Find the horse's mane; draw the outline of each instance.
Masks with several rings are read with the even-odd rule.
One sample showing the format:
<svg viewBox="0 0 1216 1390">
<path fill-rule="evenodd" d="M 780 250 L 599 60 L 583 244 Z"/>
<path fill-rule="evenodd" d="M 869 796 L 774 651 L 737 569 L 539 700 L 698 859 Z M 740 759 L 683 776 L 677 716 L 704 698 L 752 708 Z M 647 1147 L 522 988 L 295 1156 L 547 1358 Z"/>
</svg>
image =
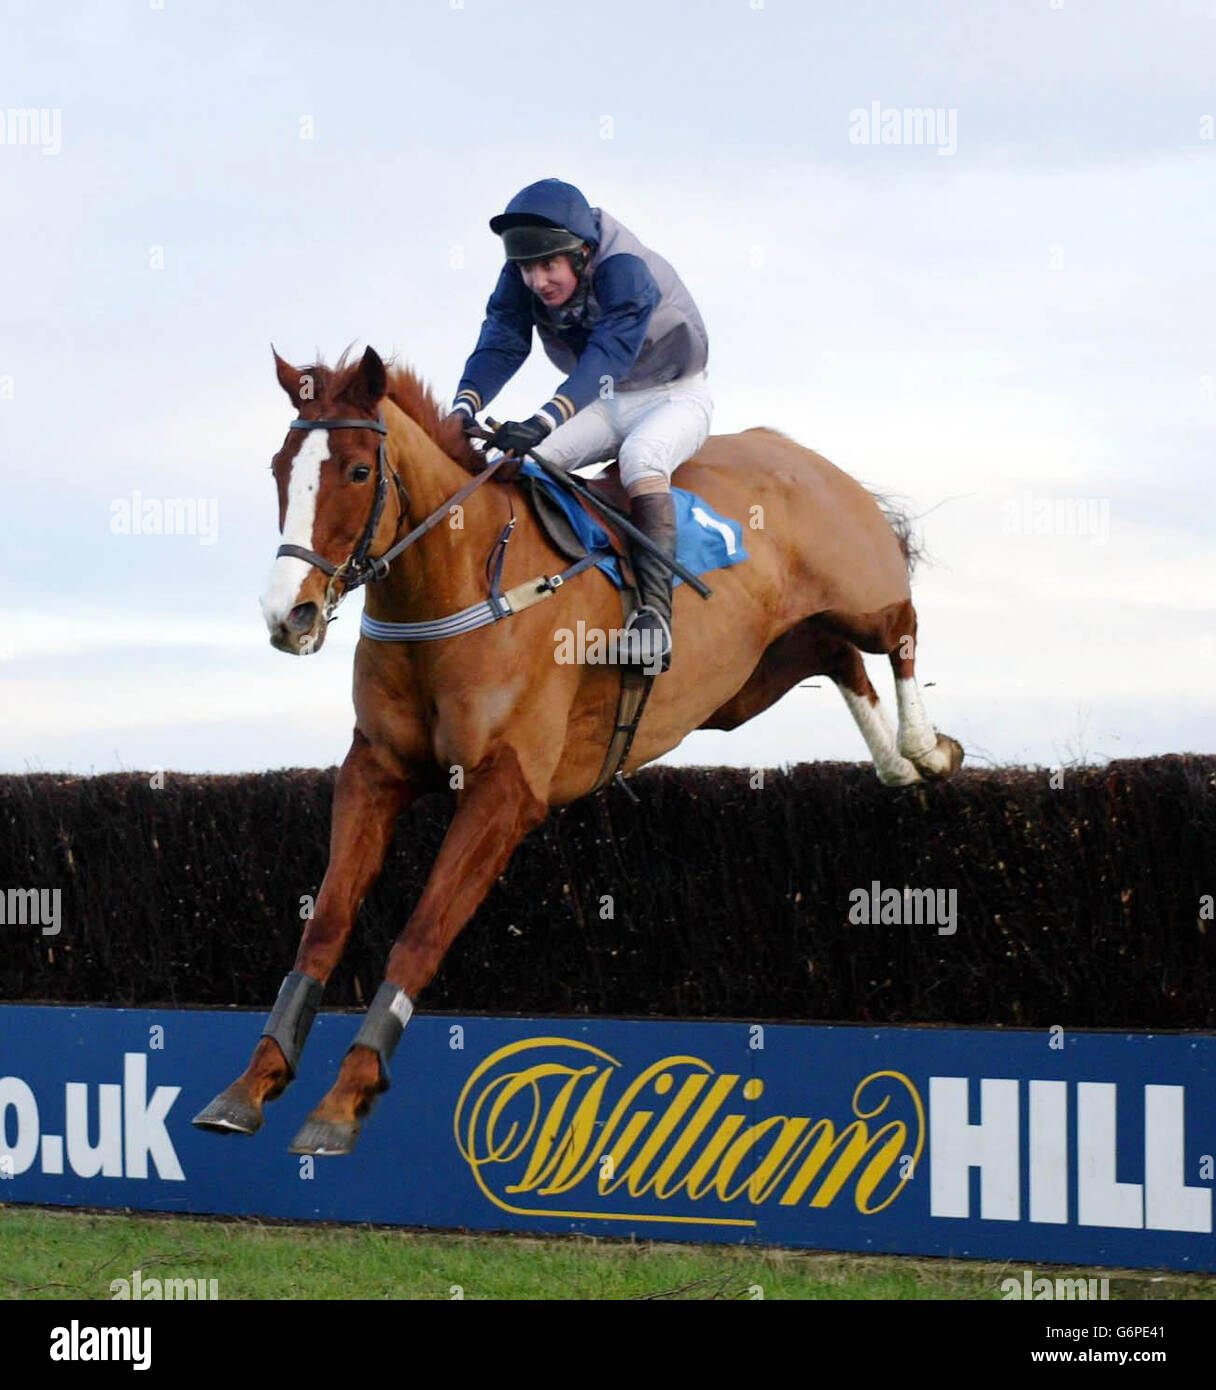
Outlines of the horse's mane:
<svg viewBox="0 0 1216 1390">
<path fill-rule="evenodd" d="M 386 365 L 388 382 L 387 395 L 407 415 L 453 460 L 469 471 L 478 471 L 480 455 L 463 434 L 459 419 L 447 416 L 426 383 L 411 369 L 389 361 Z M 332 367 L 319 362 L 299 370 L 313 378 L 317 398 L 328 404 L 336 402 L 342 395 L 359 369 L 359 360 L 351 361 L 351 348 L 347 347 Z"/>
</svg>

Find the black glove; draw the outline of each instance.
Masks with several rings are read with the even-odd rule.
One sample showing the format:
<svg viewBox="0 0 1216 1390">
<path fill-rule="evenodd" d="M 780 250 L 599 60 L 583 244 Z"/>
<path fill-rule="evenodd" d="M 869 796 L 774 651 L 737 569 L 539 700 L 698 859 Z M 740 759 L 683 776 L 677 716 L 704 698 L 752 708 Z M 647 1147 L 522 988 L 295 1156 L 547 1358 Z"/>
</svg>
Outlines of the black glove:
<svg viewBox="0 0 1216 1390">
<path fill-rule="evenodd" d="M 538 413 L 525 422 L 508 422 L 499 426 L 490 441 L 491 446 L 522 457 L 526 452 L 536 446 L 550 431 L 551 425 Z"/>
</svg>

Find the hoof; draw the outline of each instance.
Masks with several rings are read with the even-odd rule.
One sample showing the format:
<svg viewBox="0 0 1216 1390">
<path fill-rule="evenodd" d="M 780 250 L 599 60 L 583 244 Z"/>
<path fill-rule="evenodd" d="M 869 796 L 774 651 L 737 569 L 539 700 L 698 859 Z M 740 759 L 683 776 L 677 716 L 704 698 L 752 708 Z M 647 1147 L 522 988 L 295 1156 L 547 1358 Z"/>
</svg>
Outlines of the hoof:
<svg viewBox="0 0 1216 1390">
<path fill-rule="evenodd" d="M 260 1107 L 256 1106 L 234 1087 L 230 1087 L 219 1095 L 193 1118 L 192 1124 L 201 1129 L 225 1135 L 234 1134 L 253 1135 L 263 1124 L 263 1115 Z"/>
<path fill-rule="evenodd" d="M 938 733 L 936 746 L 923 755 L 911 759 L 925 778 L 941 780 L 952 776 L 962 764 L 964 757 L 964 751 L 961 745 L 948 735 Z"/>
<path fill-rule="evenodd" d="M 360 1128 L 357 1121 L 338 1123 L 310 1117 L 304 1124 L 289 1147 L 290 1153 L 326 1156 L 339 1156 L 353 1152 Z"/>
</svg>

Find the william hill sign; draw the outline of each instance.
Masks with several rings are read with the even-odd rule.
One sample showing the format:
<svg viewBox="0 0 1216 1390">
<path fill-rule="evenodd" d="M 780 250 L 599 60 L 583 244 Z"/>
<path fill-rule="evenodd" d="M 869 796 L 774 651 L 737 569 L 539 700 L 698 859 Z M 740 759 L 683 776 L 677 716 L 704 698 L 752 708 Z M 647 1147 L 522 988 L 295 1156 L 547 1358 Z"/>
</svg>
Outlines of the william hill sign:
<svg viewBox="0 0 1216 1390">
<path fill-rule="evenodd" d="M 1208 1181 L 1187 1183 L 1186 1087 L 1149 1083 L 1140 1102 L 1143 1182 L 1118 1177 L 1119 1083 L 1083 1081 L 1074 1084 L 1075 1123 L 1070 1122 L 1067 1080 L 928 1076 L 927 1099 L 909 1074 L 895 1069 L 866 1071 L 851 1087 L 798 1086 L 806 1113 L 773 1113 L 764 1077 L 718 1069 L 702 1056 L 675 1053 L 633 1071 L 590 1042 L 542 1035 L 500 1047 L 474 1069 L 456 1104 L 455 1143 L 487 1200 L 510 1214 L 756 1228 L 765 1207 L 826 1211 L 838 1206 L 865 1218 L 875 1218 L 913 1191 L 927 1144 L 929 1216 L 962 1220 L 971 1218 L 971 1173 L 979 1175 L 981 1220 L 1058 1224 L 1073 1225 L 1212 1234 L 1211 1164 L 1196 1159 L 1194 1173 L 1208 1171 Z M 841 1097 L 835 1108 L 805 1107 L 826 1090 Z M 972 1090 L 978 1091 L 980 1116 L 970 1120 Z"/>
<path fill-rule="evenodd" d="M 765 1114 L 765 1080 L 735 1071 L 718 1072 L 704 1057 L 668 1055 L 632 1073 L 602 1048 L 560 1036 L 524 1039 L 497 1050 L 474 1070 L 456 1105 L 455 1143 L 485 1196 L 502 1210 L 522 1214 L 754 1227 L 756 1206 L 828 1208 L 840 1198 L 868 1216 L 889 1206 L 912 1178 L 925 1142 L 925 1112 L 914 1084 L 902 1073 L 881 1070 L 861 1078 L 852 1094 L 848 1116 Z M 677 1215 L 671 1202 L 698 1207 L 696 1215 Z"/>
<path fill-rule="evenodd" d="M 297 1080 L 252 1140 L 222 1140 L 191 1128 L 189 1118 L 244 1061 L 263 1025 L 261 1013 L 0 1007 L 0 1200 L 456 1227 L 598 1234 L 1123 1266 L 1216 1270 L 1212 1193 L 1216 1147 L 1216 1037 L 585 1020 L 415 1017 L 394 1060 L 394 1086 L 379 1102 L 351 1159 L 305 1160 L 285 1151 L 295 1129 L 327 1086 L 359 1022 L 357 1015 L 323 1014 L 317 1021 Z"/>
</svg>

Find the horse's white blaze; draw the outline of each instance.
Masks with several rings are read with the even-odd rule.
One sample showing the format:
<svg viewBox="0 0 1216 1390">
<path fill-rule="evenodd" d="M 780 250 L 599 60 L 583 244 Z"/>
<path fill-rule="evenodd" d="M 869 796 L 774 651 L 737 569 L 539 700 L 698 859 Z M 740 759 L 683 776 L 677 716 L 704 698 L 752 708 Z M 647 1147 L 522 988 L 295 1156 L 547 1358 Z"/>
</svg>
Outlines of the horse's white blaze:
<svg viewBox="0 0 1216 1390">
<path fill-rule="evenodd" d="M 940 773 L 948 769 L 950 761 L 949 753 L 937 749 L 938 735 L 924 708 L 916 677 L 896 678 L 896 696 L 899 715 L 899 729 L 898 746 L 901 753 L 929 772 Z"/>
<path fill-rule="evenodd" d="M 858 726 L 873 760 L 880 780 L 887 785 L 904 785 L 920 781 L 920 776 L 913 764 L 901 755 L 896 745 L 895 734 L 879 702 L 871 702 L 867 696 L 858 694 L 839 682 L 836 682 L 849 710 Z"/>
<path fill-rule="evenodd" d="M 329 458 L 328 430 L 319 429 L 309 432 L 292 465 L 282 537 L 283 542 L 314 550 L 313 536 L 322 464 Z M 272 633 L 280 626 L 295 606 L 300 588 L 312 567 L 299 557 L 276 557 L 261 604 L 265 620 Z"/>
</svg>

